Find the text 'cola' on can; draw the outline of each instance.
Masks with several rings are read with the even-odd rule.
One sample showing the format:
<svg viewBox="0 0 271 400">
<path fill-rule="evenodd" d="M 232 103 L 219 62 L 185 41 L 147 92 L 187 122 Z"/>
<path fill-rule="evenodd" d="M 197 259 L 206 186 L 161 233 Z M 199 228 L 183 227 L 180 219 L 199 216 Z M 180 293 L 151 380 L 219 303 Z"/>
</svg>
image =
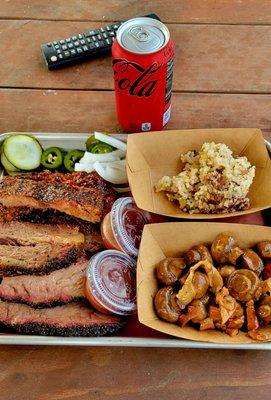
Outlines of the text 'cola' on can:
<svg viewBox="0 0 271 400">
<path fill-rule="evenodd" d="M 113 44 L 112 50 L 117 118 L 119 123 L 126 132 L 133 132 L 161 130 L 168 123 L 171 113 L 171 98 L 173 71 L 174 53 L 174 44 L 170 37 L 169 29 L 161 22 L 151 18 L 143 17 L 139 17 L 130 20 L 122 24 L 118 30 L 116 39 Z"/>
</svg>

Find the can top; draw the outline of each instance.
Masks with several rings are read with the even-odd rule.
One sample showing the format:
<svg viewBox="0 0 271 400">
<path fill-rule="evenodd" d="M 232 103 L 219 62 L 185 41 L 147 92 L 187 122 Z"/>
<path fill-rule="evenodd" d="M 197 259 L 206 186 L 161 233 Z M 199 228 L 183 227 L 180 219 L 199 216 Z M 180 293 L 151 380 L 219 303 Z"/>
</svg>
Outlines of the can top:
<svg viewBox="0 0 271 400">
<path fill-rule="evenodd" d="M 133 53 L 142 54 L 148 54 L 156 52 L 163 48 L 169 41 L 170 35 L 168 28 L 164 24 L 157 20 L 151 18 L 145 17 L 139 17 L 127 21 L 122 24 L 119 28 L 117 32 L 117 39 L 119 43 L 124 49 L 129 51 Z"/>
</svg>

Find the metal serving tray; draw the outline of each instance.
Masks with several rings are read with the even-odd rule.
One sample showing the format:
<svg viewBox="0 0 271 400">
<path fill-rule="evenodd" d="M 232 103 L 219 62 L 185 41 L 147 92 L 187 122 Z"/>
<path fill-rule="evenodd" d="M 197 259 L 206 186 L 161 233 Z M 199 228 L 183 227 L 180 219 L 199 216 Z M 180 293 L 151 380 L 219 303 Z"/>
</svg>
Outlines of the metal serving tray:
<svg viewBox="0 0 271 400">
<path fill-rule="evenodd" d="M 50 345 L 73 346 L 93 346 L 100 347 L 104 346 L 117 347 L 154 347 L 177 348 L 212 349 L 233 349 L 256 350 L 271 350 L 271 342 L 267 343 L 261 343 L 257 342 L 250 344 L 234 344 L 212 343 L 177 339 L 169 337 L 165 338 L 143 337 L 128 337 L 122 336 L 100 337 L 67 337 L 45 336 L 41 336 L 14 334 L 0 334 L 0 345 Z M 69 149 L 76 148 L 85 148 L 85 142 L 89 134 L 71 133 L 38 133 L 30 132 L 40 140 L 44 147 L 57 146 Z M 0 143 L 8 136 L 15 132 L 9 132 L 0 135 Z M 112 134 L 125 142 L 127 135 L 125 134 Z M 266 141 L 266 147 L 271 155 L 271 143 Z"/>
</svg>

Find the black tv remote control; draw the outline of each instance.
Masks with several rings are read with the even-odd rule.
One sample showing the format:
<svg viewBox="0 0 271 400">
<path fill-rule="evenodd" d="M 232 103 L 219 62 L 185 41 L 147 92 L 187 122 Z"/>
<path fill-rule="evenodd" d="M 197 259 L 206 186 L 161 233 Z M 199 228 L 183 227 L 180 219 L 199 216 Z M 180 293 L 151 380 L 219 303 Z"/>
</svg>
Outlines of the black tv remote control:
<svg viewBox="0 0 271 400">
<path fill-rule="evenodd" d="M 116 36 L 116 33 L 119 27 L 123 22 L 116 22 L 116 23 L 108 25 L 98 29 L 89 30 L 85 32 L 74 35 L 65 39 L 57 40 L 41 45 L 41 50 L 46 64 L 49 70 L 52 70 L 80 62 L 103 55 L 110 52 L 112 44 Z M 161 19 L 155 14 L 151 14 L 144 16 L 147 17 L 159 20 Z"/>
</svg>

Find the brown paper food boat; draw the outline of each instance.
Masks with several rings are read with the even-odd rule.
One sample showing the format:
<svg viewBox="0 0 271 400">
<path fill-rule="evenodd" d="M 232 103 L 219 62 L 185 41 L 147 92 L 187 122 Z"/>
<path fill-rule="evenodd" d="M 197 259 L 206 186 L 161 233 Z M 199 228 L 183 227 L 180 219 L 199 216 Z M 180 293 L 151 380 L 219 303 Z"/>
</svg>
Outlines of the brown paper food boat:
<svg viewBox="0 0 271 400">
<path fill-rule="evenodd" d="M 216 235 L 222 232 L 230 234 L 235 238 L 240 247 L 250 247 L 263 240 L 271 240 L 271 227 L 239 224 L 218 223 L 212 222 L 208 223 L 196 222 L 172 222 L 168 223 L 146 225 L 143 232 L 137 266 L 137 293 L 138 313 L 139 321 L 143 324 L 158 331 L 181 338 L 200 341 L 204 341 L 218 343 L 256 343 L 243 332 L 239 332 L 237 336 L 231 337 L 224 333 L 217 331 L 198 331 L 192 327 L 186 327 L 182 328 L 177 325 L 162 321 L 156 315 L 153 306 L 153 299 L 158 289 L 158 285 L 154 272 L 155 267 L 159 261 L 168 256 L 179 256 L 193 246 L 200 243 L 211 243 L 214 239 Z M 261 332 L 265 333 L 268 339 L 267 341 L 271 341 L 271 324 L 269 327 L 260 328 Z"/>
<path fill-rule="evenodd" d="M 271 207 L 271 187 L 270 183 L 271 171 L 271 163 L 261 130 L 257 129 L 239 128 L 241 129 L 215 129 L 193 130 L 178 130 L 135 134 L 128 136 L 127 161 L 127 172 L 131 190 L 138 207 L 151 212 L 171 217 L 191 219 L 209 219 L 227 217 L 252 213 Z M 176 175 L 181 171 L 182 165 L 179 154 L 192 150 L 199 150 L 204 142 L 213 142 L 227 144 L 235 155 L 246 156 L 252 165 L 256 166 L 256 175 L 249 192 L 251 206 L 248 210 L 224 214 L 189 214 L 181 211 L 177 204 L 169 201 L 164 192 L 156 193 L 153 188 L 160 178 L 165 175 L 171 176 Z"/>
</svg>

